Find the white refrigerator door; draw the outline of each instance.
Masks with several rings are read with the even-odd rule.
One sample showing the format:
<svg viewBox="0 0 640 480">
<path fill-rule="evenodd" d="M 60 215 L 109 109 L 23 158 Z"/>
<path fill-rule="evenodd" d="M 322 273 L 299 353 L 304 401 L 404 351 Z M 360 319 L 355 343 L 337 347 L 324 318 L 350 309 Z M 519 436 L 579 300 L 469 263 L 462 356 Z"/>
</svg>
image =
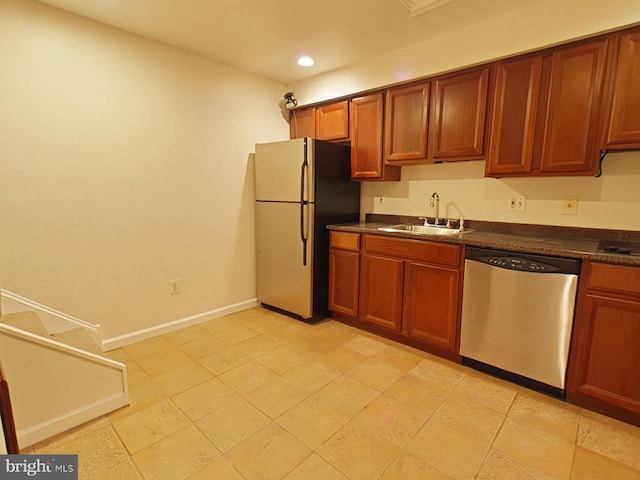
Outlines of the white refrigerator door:
<svg viewBox="0 0 640 480">
<path fill-rule="evenodd" d="M 313 226 L 314 204 L 308 204 L 303 207 L 303 222 L 301 231 L 300 216 L 300 203 L 256 202 L 256 251 L 257 297 L 260 302 L 298 315 L 304 318 L 311 318 L 313 311 Z M 301 237 L 301 233 L 307 238 L 305 250 Z"/>
<path fill-rule="evenodd" d="M 301 202 L 301 185 L 304 189 L 304 200 L 314 202 L 313 179 L 314 169 L 313 140 L 301 138 L 293 140 L 256 145 L 255 166 L 255 182 L 256 200 L 265 201 L 274 201 Z M 305 143 L 307 150 L 307 166 L 303 168 L 305 161 Z"/>
</svg>

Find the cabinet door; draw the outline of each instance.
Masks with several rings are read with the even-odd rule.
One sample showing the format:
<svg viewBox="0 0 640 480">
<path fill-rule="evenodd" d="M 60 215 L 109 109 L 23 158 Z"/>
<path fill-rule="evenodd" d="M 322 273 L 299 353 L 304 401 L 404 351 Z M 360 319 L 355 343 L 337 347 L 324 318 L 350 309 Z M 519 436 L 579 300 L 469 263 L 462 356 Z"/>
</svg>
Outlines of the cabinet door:
<svg viewBox="0 0 640 480">
<path fill-rule="evenodd" d="M 328 141 L 349 140 L 349 101 L 344 101 L 333 104 L 320 106 L 316 108 L 316 134 L 318 139 Z"/>
<path fill-rule="evenodd" d="M 315 127 L 315 108 L 307 108 L 305 109 L 290 111 L 290 138 L 293 139 L 307 137 L 316 138 Z"/>
<path fill-rule="evenodd" d="M 350 112 L 351 118 L 351 169 L 352 179 L 400 180 L 400 167 L 388 166 L 383 165 L 383 147 L 382 140 L 383 118 L 383 94 L 376 94 L 352 99 Z"/>
<path fill-rule="evenodd" d="M 361 261 L 360 310 L 360 319 L 394 331 L 400 331 L 402 318 L 402 296 L 404 263 L 401 259 L 368 255 L 362 255 Z"/>
<path fill-rule="evenodd" d="M 611 148 L 640 148 L 640 87 L 640 30 L 622 35 L 616 75 L 614 95 L 607 145 Z"/>
<path fill-rule="evenodd" d="M 403 309 L 403 332 L 411 337 L 438 348 L 457 354 L 459 347 L 459 311 L 460 275 L 458 270 L 430 265 L 418 262 L 406 262 L 405 270 L 404 304 Z"/>
<path fill-rule="evenodd" d="M 631 297 L 620 298 L 588 293 L 582 297 L 574 327 L 568 382 L 568 399 L 576 404 L 640 425 L 640 335 L 640 299 Z"/>
<path fill-rule="evenodd" d="M 603 141 L 601 122 L 601 107 L 605 85 L 605 68 L 607 61 L 609 39 L 605 38 L 576 46 L 558 49 L 553 52 L 552 59 L 548 103 L 542 147 L 541 173 L 576 172 L 595 173 L 599 167 L 599 151 Z"/>
<path fill-rule="evenodd" d="M 500 62 L 496 68 L 496 83 L 489 152 L 486 167 L 486 176 L 500 176 L 506 174 L 521 174 L 531 172 L 534 135 L 542 66 L 542 55 Z"/>
<path fill-rule="evenodd" d="M 427 133 L 430 83 L 402 88 L 392 89 L 388 91 L 386 99 L 385 138 L 385 162 L 403 162 L 427 159 Z"/>
<path fill-rule="evenodd" d="M 456 74 L 435 80 L 434 85 L 434 93 L 432 113 L 431 137 L 432 159 L 437 160 L 465 160 L 473 158 L 482 158 L 484 154 L 484 142 L 489 71 L 489 67 L 467 73 Z"/>
<path fill-rule="evenodd" d="M 356 318 L 358 314 L 359 272 L 359 253 L 331 249 L 329 253 L 329 310 L 333 312 L 340 313 Z"/>
</svg>

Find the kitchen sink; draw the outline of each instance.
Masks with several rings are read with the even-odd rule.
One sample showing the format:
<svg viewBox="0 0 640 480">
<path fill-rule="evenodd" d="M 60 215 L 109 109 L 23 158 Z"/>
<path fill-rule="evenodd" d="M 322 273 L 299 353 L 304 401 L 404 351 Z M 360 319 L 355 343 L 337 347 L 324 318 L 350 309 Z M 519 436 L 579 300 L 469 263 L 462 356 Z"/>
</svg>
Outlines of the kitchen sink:
<svg viewBox="0 0 640 480">
<path fill-rule="evenodd" d="M 473 231 L 469 229 L 449 228 L 445 226 L 425 225 L 420 225 L 401 224 L 395 225 L 377 228 L 381 231 L 407 233 L 418 235 L 429 235 L 444 236 L 461 234 Z"/>
</svg>

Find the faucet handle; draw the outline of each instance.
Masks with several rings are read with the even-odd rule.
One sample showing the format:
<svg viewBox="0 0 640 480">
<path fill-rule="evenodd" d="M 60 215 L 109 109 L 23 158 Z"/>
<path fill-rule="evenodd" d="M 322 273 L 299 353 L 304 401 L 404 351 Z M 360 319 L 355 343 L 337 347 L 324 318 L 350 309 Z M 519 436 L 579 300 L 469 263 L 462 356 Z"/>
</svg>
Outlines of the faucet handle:
<svg viewBox="0 0 640 480">
<path fill-rule="evenodd" d="M 426 217 L 418 217 L 419 218 L 417 219 L 424 220 L 424 224 L 422 225 L 427 226 L 429 225 L 428 220 L 428 218 Z"/>
</svg>

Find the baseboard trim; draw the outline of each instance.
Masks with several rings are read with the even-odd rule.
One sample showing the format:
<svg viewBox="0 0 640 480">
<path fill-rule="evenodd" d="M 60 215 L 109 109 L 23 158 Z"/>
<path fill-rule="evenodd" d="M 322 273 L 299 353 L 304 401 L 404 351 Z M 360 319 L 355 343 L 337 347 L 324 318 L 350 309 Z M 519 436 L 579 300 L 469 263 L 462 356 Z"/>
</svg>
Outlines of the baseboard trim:
<svg viewBox="0 0 640 480">
<path fill-rule="evenodd" d="M 49 420 L 21 430 L 17 431 L 18 442 L 21 449 L 25 448 L 65 431 L 111 412 L 128 404 L 129 402 L 127 392 L 123 391 L 111 396 L 96 401 Z"/>
<path fill-rule="evenodd" d="M 256 298 L 249 300 L 183 318 L 118 336 L 104 339 L 102 343 L 103 349 L 107 351 L 134 343 L 200 323 L 241 311 L 258 306 L 259 304 Z"/>
<path fill-rule="evenodd" d="M 0 296 L 3 301 L 12 302 L 36 311 L 43 316 L 41 319 L 46 326 L 47 321 L 46 317 L 50 317 L 55 320 L 73 324 L 74 328 L 79 327 L 86 329 L 92 336 L 99 345 L 102 343 L 100 325 L 90 323 L 36 302 L 27 298 L 0 288 Z M 48 333 L 56 333 L 52 331 Z"/>
</svg>

